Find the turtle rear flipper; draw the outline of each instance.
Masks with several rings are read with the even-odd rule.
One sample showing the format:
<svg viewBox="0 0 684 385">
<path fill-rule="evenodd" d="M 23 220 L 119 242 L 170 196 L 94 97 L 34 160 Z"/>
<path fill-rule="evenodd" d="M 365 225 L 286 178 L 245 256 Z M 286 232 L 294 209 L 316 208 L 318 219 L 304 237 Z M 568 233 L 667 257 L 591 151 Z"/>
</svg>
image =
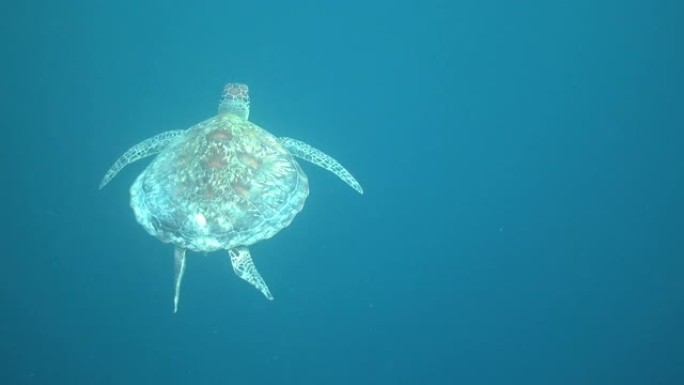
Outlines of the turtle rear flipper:
<svg viewBox="0 0 684 385">
<path fill-rule="evenodd" d="M 167 131 L 147 139 L 135 145 L 129 149 L 121 156 L 117 160 L 107 172 L 103 178 L 98 188 L 101 189 L 107 184 L 126 166 L 131 163 L 149 156 L 155 155 L 162 151 L 169 143 L 185 132 L 185 130 L 173 130 L 171 131 Z"/>
<path fill-rule="evenodd" d="M 174 254 L 175 279 L 174 302 L 174 313 L 176 313 L 178 309 L 178 305 L 182 280 L 185 271 L 186 261 L 186 249 L 177 247 L 176 246 Z"/>
<path fill-rule="evenodd" d="M 307 161 L 327 170 L 333 173 L 355 190 L 363 195 L 363 189 L 356 179 L 340 163 L 330 156 L 306 143 L 295 139 L 284 137 L 278 138 L 278 140 L 292 155 Z"/>
<path fill-rule="evenodd" d="M 228 250 L 234 272 L 241 278 L 256 287 L 268 300 L 274 300 L 265 282 L 255 266 L 252 259 L 248 247 L 241 246 Z"/>
</svg>

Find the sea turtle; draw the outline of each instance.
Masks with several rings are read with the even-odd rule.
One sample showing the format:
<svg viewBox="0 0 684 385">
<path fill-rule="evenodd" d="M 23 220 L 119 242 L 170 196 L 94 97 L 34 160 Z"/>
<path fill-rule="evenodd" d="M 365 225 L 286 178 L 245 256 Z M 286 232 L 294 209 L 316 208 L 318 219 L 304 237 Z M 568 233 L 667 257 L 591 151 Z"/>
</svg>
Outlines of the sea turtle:
<svg viewBox="0 0 684 385">
<path fill-rule="evenodd" d="M 303 142 L 289 138 L 278 138 L 248 120 L 250 108 L 248 86 L 237 83 L 229 83 L 224 88 L 217 115 L 184 130 L 167 131 L 136 144 L 123 154 L 106 173 L 99 187 L 103 188 L 128 164 L 149 156 L 158 154 L 151 164 L 139 175 L 130 189 L 132 209 L 138 222 L 152 235 L 175 246 L 175 279 L 174 312 L 177 311 L 181 285 L 186 263 L 186 251 L 207 252 L 223 249 L 227 250 L 235 273 L 261 291 L 266 298 L 273 299 L 268 287 L 253 263 L 248 246 L 271 237 L 288 225 L 302 208 L 309 191 L 307 178 L 294 157 L 303 159 L 332 172 L 362 195 L 363 190 L 354 177 L 335 159 Z"/>
</svg>

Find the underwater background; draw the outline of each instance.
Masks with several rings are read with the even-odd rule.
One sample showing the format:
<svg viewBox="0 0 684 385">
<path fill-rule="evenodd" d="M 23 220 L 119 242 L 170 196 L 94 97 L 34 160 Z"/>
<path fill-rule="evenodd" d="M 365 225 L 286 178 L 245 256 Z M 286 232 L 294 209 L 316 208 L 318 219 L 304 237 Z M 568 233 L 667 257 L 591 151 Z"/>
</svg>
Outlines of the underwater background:
<svg viewBox="0 0 684 385">
<path fill-rule="evenodd" d="M 27 1 L 4 2 L 0 13 L 1 165 L 3 214 L 0 292 L 0 384 L 234 384 L 684 384 L 684 155 L 683 3 L 678 1 L 594 0 L 559 1 L 447 0 L 357 1 Z M 286 230 L 250 249 L 276 300 L 271 302 L 233 273 L 226 252 L 190 253 L 178 313 L 173 313 L 173 247 L 148 235 L 136 222 L 129 204 L 129 187 L 150 159 L 131 164 L 100 192 L 97 184 L 115 159 L 133 144 L 166 130 L 186 128 L 215 114 L 223 84 L 236 81 L 249 84 L 252 101 L 250 120 L 277 135 L 302 139 L 340 160 L 365 187 L 360 196 L 328 172 L 303 162 L 312 190 L 304 210 Z"/>
</svg>

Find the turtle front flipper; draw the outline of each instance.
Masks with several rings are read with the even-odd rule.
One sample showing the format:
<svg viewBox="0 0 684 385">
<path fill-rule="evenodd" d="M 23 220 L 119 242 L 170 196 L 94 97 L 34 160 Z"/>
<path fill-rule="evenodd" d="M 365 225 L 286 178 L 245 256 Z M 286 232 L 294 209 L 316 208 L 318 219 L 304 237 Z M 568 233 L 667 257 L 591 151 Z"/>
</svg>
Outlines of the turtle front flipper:
<svg viewBox="0 0 684 385">
<path fill-rule="evenodd" d="M 174 279 L 175 283 L 174 298 L 174 313 L 176 313 L 178 309 L 178 305 L 182 280 L 185 271 L 186 261 L 186 249 L 176 247 L 174 254 Z"/>
<path fill-rule="evenodd" d="M 147 139 L 135 145 L 128 150 L 120 157 L 116 161 L 113 165 L 107 172 L 99 185 L 99 189 L 101 189 L 107 184 L 127 165 L 143 158 L 159 153 L 173 140 L 185 132 L 185 130 L 173 130 L 171 131 L 167 131 Z"/>
<path fill-rule="evenodd" d="M 266 298 L 270 300 L 274 300 L 265 282 L 256 268 L 254 264 L 249 251 L 247 247 L 240 246 L 228 250 L 230 257 L 232 266 L 236 274 L 241 278 L 251 284 L 263 293 Z"/>
<path fill-rule="evenodd" d="M 277 139 L 291 154 L 325 169 L 333 173 L 354 189 L 361 194 L 363 194 L 363 189 L 356 179 L 352 176 L 350 172 L 345 169 L 340 163 L 330 156 L 304 142 L 290 138 L 282 137 Z"/>
</svg>

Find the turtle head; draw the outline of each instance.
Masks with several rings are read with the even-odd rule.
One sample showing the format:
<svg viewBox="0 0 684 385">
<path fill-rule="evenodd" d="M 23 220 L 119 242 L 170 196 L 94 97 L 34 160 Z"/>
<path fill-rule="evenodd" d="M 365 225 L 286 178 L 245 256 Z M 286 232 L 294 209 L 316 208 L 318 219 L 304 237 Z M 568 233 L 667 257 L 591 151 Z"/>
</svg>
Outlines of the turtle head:
<svg viewBox="0 0 684 385">
<path fill-rule="evenodd" d="M 250 103 L 248 91 L 248 87 L 246 84 L 236 83 L 228 83 L 224 88 L 218 110 L 219 114 L 224 114 L 228 113 L 236 115 L 246 120 L 248 120 L 249 115 Z"/>
</svg>

